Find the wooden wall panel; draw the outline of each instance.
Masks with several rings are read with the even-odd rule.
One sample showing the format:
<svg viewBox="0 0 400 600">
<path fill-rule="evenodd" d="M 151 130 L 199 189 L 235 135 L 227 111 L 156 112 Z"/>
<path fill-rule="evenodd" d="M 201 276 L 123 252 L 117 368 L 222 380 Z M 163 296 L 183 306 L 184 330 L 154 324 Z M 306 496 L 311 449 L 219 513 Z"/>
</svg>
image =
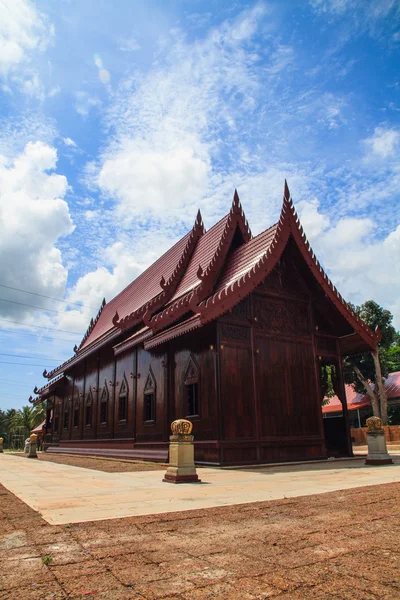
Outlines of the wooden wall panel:
<svg viewBox="0 0 400 600">
<path fill-rule="evenodd" d="M 60 429 L 59 440 L 69 440 L 71 436 L 72 420 L 72 407 L 73 385 L 73 376 L 69 374 L 65 376 L 62 393 L 63 397 L 62 404 Z M 67 424 L 68 422 L 66 429 L 64 426 L 65 423 L 64 418 L 64 414 L 66 412 L 68 413 Z"/>
<path fill-rule="evenodd" d="M 114 391 L 115 369 L 115 360 L 112 348 L 100 349 L 99 364 L 98 403 L 98 407 L 96 419 L 97 438 L 102 439 L 109 439 L 113 434 L 114 420 L 113 422 L 114 406 Z M 106 423 L 101 423 L 101 405 L 103 394 L 107 399 L 107 419 Z"/>
<path fill-rule="evenodd" d="M 320 433 L 319 415 L 320 405 L 316 388 L 313 350 L 311 344 L 275 340 L 267 337 L 257 336 L 256 341 L 256 384 L 260 414 L 261 438 L 283 436 L 290 437 L 316 435 Z"/>
<path fill-rule="evenodd" d="M 167 354 L 154 351 L 150 352 L 139 347 L 137 358 L 137 385 L 136 414 L 136 442 L 158 442 L 164 440 L 164 429 L 165 409 L 164 405 L 165 393 L 165 380 L 167 360 Z M 152 423 L 145 423 L 144 418 L 144 395 L 145 387 L 149 376 L 155 379 L 155 421 Z"/>
<path fill-rule="evenodd" d="M 92 439 L 96 437 L 97 397 L 98 392 L 97 388 L 98 384 L 98 362 L 96 357 L 88 359 L 85 374 L 85 393 L 83 399 L 83 424 L 82 422 L 83 439 Z M 86 416 L 87 406 L 91 401 L 91 415 L 90 424 L 87 424 Z"/>
<path fill-rule="evenodd" d="M 171 367 L 170 372 L 171 384 L 169 388 L 170 401 L 172 409 L 169 414 L 168 435 L 170 435 L 170 423 L 176 418 L 187 418 L 193 422 L 193 432 L 196 441 L 218 439 L 218 413 L 217 396 L 216 357 L 215 353 L 216 343 L 216 329 L 214 323 L 210 326 L 206 327 L 200 332 L 194 332 L 177 340 L 170 345 Z M 187 370 L 192 363 L 198 372 L 198 390 L 199 414 L 195 416 L 188 416 L 188 391 L 185 381 Z M 200 446 L 197 452 L 200 453 Z"/>
<path fill-rule="evenodd" d="M 85 374 L 84 364 L 77 366 L 75 373 L 73 391 L 71 416 L 72 420 L 71 429 L 71 439 L 82 439 L 83 412 L 84 402 Z M 75 426 L 74 415 L 77 409 L 79 412 L 78 422 Z"/>
<path fill-rule="evenodd" d="M 136 378 L 135 380 L 136 370 L 136 350 L 131 350 L 116 357 L 116 375 L 115 396 L 114 419 L 115 424 L 114 431 L 114 437 L 119 438 L 134 437 L 135 405 Z M 124 421 L 119 421 L 119 394 L 124 385 L 127 387 L 127 415 Z"/>
</svg>

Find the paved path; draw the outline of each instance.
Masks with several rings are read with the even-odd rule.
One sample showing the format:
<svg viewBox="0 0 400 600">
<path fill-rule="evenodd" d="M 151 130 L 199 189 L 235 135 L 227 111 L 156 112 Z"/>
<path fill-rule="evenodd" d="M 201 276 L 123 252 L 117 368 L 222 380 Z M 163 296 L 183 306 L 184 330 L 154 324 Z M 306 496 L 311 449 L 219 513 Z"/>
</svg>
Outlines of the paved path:
<svg viewBox="0 0 400 600">
<path fill-rule="evenodd" d="M 198 470 L 202 484 L 174 484 L 162 483 L 163 471 L 124 473 L 110 473 L 2 454 L 0 458 L 0 483 L 31 507 L 40 512 L 45 520 L 52 524 L 62 524 L 170 512 L 301 496 L 357 487 L 394 482 L 400 482 L 400 459 L 395 457 L 396 465 L 376 467 L 364 467 L 364 459 L 339 462 L 296 465 L 246 469 L 228 469 L 202 468 Z"/>
</svg>

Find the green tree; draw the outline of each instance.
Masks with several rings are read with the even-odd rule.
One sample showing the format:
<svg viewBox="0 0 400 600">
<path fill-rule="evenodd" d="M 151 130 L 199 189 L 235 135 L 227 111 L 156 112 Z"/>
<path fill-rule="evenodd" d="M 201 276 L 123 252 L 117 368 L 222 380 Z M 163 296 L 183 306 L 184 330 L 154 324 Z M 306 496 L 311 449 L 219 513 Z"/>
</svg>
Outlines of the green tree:
<svg viewBox="0 0 400 600">
<path fill-rule="evenodd" d="M 3 437 L 5 447 L 9 447 L 10 439 L 10 424 L 12 419 L 16 412 L 16 409 L 9 409 L 6 411 L 0 411 L 0 437 Z"/>
<path fill-rule="evenodd" d="M 24 427 L 24 431 L 25 437 L 29 437 L 31 430 L 37 426 L 45 419 L 46 413 L 46 409 L 43 403 L 37 406 L 25 406 L 15 412 L 13 416 L 10 421 L 10 429 L 14 429 L 18 427 Z"/>
<path fill-rule="evenodd" d="M 346 383 L 351 383 L 358 392 L 367 393 L 370 398 L 374 416 L 380 417 L 385 425 L 388 423 L 388 416 L 387 397 L 384 384 L 384 380 L 392 370 L 392 368 L 396 363 L 396 354 L 392 349 L 399 336 L 392 324 L 393 316 L 391 312 L 381 307 L 371 299 L 360 306 L 352 306 L 353 309 L 372 330 L 379 328 L 382 338 L 378 346 L 377 350 L 345 358 L 344 375 Z"/>
</svg>

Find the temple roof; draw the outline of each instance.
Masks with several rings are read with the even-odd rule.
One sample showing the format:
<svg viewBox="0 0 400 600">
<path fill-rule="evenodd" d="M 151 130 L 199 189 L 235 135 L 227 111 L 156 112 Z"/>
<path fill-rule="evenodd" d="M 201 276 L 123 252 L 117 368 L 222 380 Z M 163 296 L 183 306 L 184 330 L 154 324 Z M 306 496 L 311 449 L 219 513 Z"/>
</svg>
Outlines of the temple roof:
<svg viewBox="0 0 400 600">
<path fill-rule="evenodd" d="M 253 238 L 236 191 L 228 214 L 206 232 L 199 211 L 194 227 L 168 251 L 111 301 L 103 304 L 96 320 L 92 320 L 87 333 L 76 351 L 76 355 L 45 376 L 51 378 L 60 374 L 103 345 L 113 343 L 115 354 L 119 353 L 138 343 L 144 343 L 145 348 L 151 348 L 211 321 L 230 309 L 259 285 L 277 264 L 290 239 L 293 239 L 315 281 L 320 285 L 324 293 L 351 327 L 352 335 L 347 335 L 343 342 L 343 352 L 373 349 L 380 340 L 379 331 L 373 333 L 344 300 L 322 269 L 307 240 L 295 210 L 286 181 L 280 221 Z M 123 333 L 130 331 L 129 336 L 121 337 Z"/>
</svg>

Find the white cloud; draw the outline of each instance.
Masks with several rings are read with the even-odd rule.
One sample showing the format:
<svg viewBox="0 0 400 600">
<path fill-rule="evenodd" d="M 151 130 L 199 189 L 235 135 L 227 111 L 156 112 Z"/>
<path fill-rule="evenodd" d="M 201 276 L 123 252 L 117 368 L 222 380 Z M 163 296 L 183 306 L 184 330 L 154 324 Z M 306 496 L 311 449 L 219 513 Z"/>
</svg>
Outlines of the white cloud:
<svg viewBox="0 0 400 600">
<path fill-rule="evenodd" d="M 75 105 L 75 109 L 77 113 L 84 117 L 88 115 L 91 109 L 96 107 L 100 105 L 100 100 L 96 96 L 92 96 L 87 92 L 83 91 L 79 91 L 75 93 L 76 100 Z"/>
<path fill-rule="evenodd" d="M 13 68 L 22 63 L 30 60 L 33 52 L 37 50 L 42 51 L 46 48 L 54 32 L 51 26 L 47 26 L 44 16 L 38 12 L 33 3 L 28 0 L 0 0 L 0 74 L 7 75 Z"/>
<path fill-rule="evenodd" d="M 64 140 L 63 141 L 66 146 L 72 147 L 76 147 L 76 143 L 71 138 L 67 137 L 62 139 Z"/>
<path fill-rule="evenodd" d="M 129 38 L 131 39 L 122 40 L 120 41 L 120 45 L 119 49 L 122 51 L 127 52 L 133 52 L 138 50 L 142 47 L 141 46 L 138 41 L 134 38 Z"/>
<path fill-rule="evenodd" d="M 400 130 L 392 128 L 376 127 L 372 136 L 364 141 L 370 152 L 374 155 L 381 158 L 387 158 L 396 154 L 399 158 L 400 144 Z"/>
<path fill-rule="evenodd" d="M 116 95 L 107 121 L 116 133 L 100 162 L 97 172 L 91 167 L 92 174 L 105 195 L 115 198 L 118 218 L 122 217 L 126 225 L 141 214 L 146 219 L 155 214 L 191 221 L 201 198 L 205 196 L 212 173 L 212 161 L 219 155 L 221 142 L 218 131 L 226 127 L 236 136 L 237 120 L 255 110 L 254 96 L 259 88 L 253 71 L 259 59 L 258 53 L 245 51 L 243 46 L 249 44 L 266 9 L 259 3 L 251 10 L 244 11 L 232 22 L 223 22 L 220 27 L 211 30 L 206 38 L 189 45 L 178 30 L 170 31 L 170 39 L 160 42 L 160 55 L 149 73 L 144 76 L 136 75 L 122 84 Z M 278 46 L 276 53 L 271 52 L 270 65 L 275 71 L 279 61 L 287 63 L 289 53 L 286 47 Z M 212 215 L 217 207 L 212 206 Z M 231 182 L 231 193 L 235 185 Z"/>
<path fill-rule="evenodd" d="M 156 152 L 152 150 L 150 144 L 143 144 L 132 142 L 126 142 L 116 156 L 105 161 L 99 175 L 98 183 L 104 191 L 116 196 L 119 201 L 118 210 L 118 215 L 129 222 L 134 218 L 143 217 L 143 210 L 146 206 L 146 218 L 156 215 L 160 211 L 176 215 L 180 212 L 182 205 L 195 207 L 199 203 L 200 199 L 206 188 L 208 166 L 206 160 L 194 154 L 193 150 L 190 146 Z"/>
<path fill-rule="evenodd" d="M 56 245 L 58 239 L 72 232 L 73 228 L 67 204 L 64 199 L 68 186 L 66 177 L 52 172 L 57 164 L 57 153 L 55 149 L 41 142 L 27 144 L 23 152 L 10 161 L 4 157 L 0 157 L 0 218 L 2 234 L 0 238 L 0 280 L 7 285 L 46 295 L 59 296 L 63 294 L 67 278 L 67 271 L 63 265 L 60 252 Z M 40 316 L 38 312 L 15 304 L 0 302 L 0 312 L 2 316 L 20 316 L 39 320 Z M 14 292 L 6 290 L 1 294 L 8 299 L 31 303 Z M 36 305 L 46 306 L 44 301 Z"/>
<path fill-rule="evenodd" d="M 299 216 L 312 247 L 331 279 L 347 301 L 357 304 L 373 299 L 394 314 L 394 325 L 400 328 L 400 265 L 400 225 L 382 238 L 378 239 L 373 235 L 376 228 L 374 221 L 369 218 L 353 218 L 345 217 L 332 224 L 327 216 L 320 213 L 318 203 L 304 201 L 297 205 Z"/>
</svg>

